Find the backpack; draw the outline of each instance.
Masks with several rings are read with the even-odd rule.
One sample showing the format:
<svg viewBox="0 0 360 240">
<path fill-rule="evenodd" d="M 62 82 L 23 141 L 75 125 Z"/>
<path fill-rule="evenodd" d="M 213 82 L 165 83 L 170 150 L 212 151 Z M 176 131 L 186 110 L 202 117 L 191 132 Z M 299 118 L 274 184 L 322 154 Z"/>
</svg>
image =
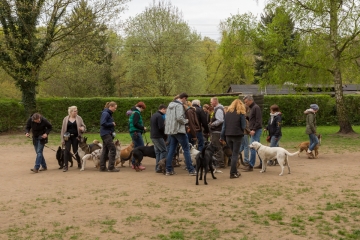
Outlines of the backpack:
<svg viewBox="0 0 360 240">
<path fill-rule="evenodd" d="M 191 107 L 185 110 L 185 115 L 189 122 L 188 123 L 189 129 L 190 127 L 190 132 L 193 138 L 196 138 L 196 132 L 201 131 L 202 129 L 200 124 L 196 113 L 196 109 L 195 109 Z"/>
</svg>

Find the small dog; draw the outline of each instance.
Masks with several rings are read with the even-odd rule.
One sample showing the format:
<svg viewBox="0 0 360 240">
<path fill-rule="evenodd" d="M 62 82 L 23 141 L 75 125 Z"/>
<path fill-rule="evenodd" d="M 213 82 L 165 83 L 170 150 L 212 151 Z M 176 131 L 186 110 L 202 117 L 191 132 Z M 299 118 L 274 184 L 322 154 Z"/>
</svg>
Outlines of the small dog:
<svg viewBox="0 0 360 240">
<path fill-rule="evenodd" d="M 198 153 L 196 157 L 196 185 L 200 185 L 199 184 L 198 180 L 202 180 L 203 168 L 204 170 L 204 184 L 207 185 L 206 176 L 208 172 L 209 168 L 213 179 L 217 179 L 214 175 L 214 170 L 212 160 L 213 162 L 213 157 L 215 153 L 218 150 L 214 145 L 210 144 L 208 146 L 203 148 L 202 152 Z M 199 170 L 201 171 L 200 174 L 200 178 L 199 175 Z"/>
<path fill-rule="evenodd" d="M 134 143 L 132 142 L 131 144 L 124 149 L 121 150 L 120 154 L 121 166 L 119 167 L 125 167 L 124 165 L 125 161 L 129 160 L 131 157 L 131 152 L 134 148 Z M 129 168 L 131 164 L 131 161 L 129 161 Z M 118 164 L 119 163 L 115 164 L 118 165 Z"/>
<path fill-rule="evenodd" d="M 310 142 L 308 141 L 304 142 L 303 142 L 298 145 L 297 148 L 299 148 L 299 152 L 298 156 L 300 157 L 300 153 L 305 150 L 306 151 L 307 151 L 310 145 Z M 317 158 L 318 154 L 319 154 L 318 150 L 320 145 L 321 145 L 321 141 L 322 135 L 320 134 L 318 135 L 317 135 L 319 142 L 315 147 L 314 149 L 315 155 L 314 157 Z"/>
<path fill-rule="evenodd" d="M 130 157 L 131 159 L 132 155 L 135 159 L 134 169 L 138 172 L 139 171 L 141 171 L 139 167 L 144 156 L 150 157 L 152 158 L 156 158 L 154 146 L 152 145 L 150 146 L 142 146 L 134 148 L 131 152 Z"/>
<path fill-rule="evenodd" d="M 92 151 L 90 154 L 86 154 L 81 160 L 82 162 L 82 166 L 80 170 L 80 171 L 84 171 L 85 165 L 86 165 L 86 161 L 90 159 L 93 160 L 94 164 L 94 165 L 98 170 L 100 167 L 100 159 L 102 152 L 102 148 Z M 119 164 L 120 162 L 120 157 L 121 145 L 119 140 L 117 140 L 114 142 L 116 150 L 115 161 L 115 166 Z M 107 157 L 106 162 L 108 159 Z"/>
<path fill-rule="evenodd" d="M 232 150 L 227 144 L 224 140 L 221 140 L 220 142 L 222 146 L 222 149 L 224 154 L 224 158 L 225 168 L 228 166 L 229 158 L 231 161 L 232 154 Z M 241 160 L 242 160 L 242 157 L 240 153 L 240 159 L 238 159 L 237 164 L 237 168 L 239 168 Z"/>
<path fill-rule="evenodd" d="M 166 158 L 162 158 L 164 159 L 159 160 L 158 165 L 158 169 L 162 171 L 162 172 L 165 176 L 166 170 Z"/>
<path fill-rule="evenodd" d="M 102 144 L 97 140 L 94 140 L 92 144 L 88 144 L 86 143 L 87 139 L 88 138 L 84 136 L 80 136 L 78 137 L 79 145 L 78 154 L 81 160 L 86 154 L 89 154 L 98 149 L 100 149 L 102 148 Z"/>
<path fill-rule="evenodd" d="M 57 151 L 56 154 L 56 158 L 60 167 L 59 168 L 59 169 L 63 169 L 64 165 L 64 155 L 65 149 L 63 149 L 59 146 Z M 73 161 L 71 157 L 69 161 L 71 165 L 69 166 L 72 167 L 73 167 Z"/>
<path fill-rule="evenodd" d="M 190 154 L 192 162 L 192 165 L 195 166 L 196 166 L 196 157 L 197 155 L 200 151 L 195 148 L 195 146 L 193 146 L 190 142 L 189 144 Z M 181 146 L 179 152 L 182 154 L 184 154 L 184 152 Z"/>
<path fill-rule="evenodd" d="M 288 156 L 293 156 L 299 153 L 298 151 L 294 153 L 290 153 L 286 150 L 284 148 L 278 147 L 270 147 L 263 145 L 257 141 L 253 141 L 249 146 L 250 148 L 255 149 L 257 153 L 260 157 L 262 161 L 262 168 L 261 173 L 266 172 L 267 161 L 277 159 L 277 161 L 281 167 L 281 173 L 278 175 L 283 176 L 284 164 L 286 164 L 288 168 L 288 172 L 290 175 L 290 168 L 288 160 Z"/>
</svg>

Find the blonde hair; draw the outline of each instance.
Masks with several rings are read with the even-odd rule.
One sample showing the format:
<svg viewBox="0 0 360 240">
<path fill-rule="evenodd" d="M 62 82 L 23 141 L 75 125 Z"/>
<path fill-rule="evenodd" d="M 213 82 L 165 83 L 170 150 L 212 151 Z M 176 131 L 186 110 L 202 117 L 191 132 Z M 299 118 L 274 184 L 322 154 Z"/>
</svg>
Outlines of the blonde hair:
<svg viewBox="0 0 360 240">
<path fill-rule="evenodd" d="M 224 106 L 223 108 L 225 113 L 227 112 L 229 107 L 228 106 Z"/>
<path fill-rule="evenodd" d="M 75 106 L 71 106 L 69 107 L 68 108 L 68 114 L 71 115 L 71 113 L 75 110 L 77 110 L 77 107 Z"/>
<path fill-rule="evenodd" d="M 235 99 L 230 105 L 228 108 L 227 112 L 232 112 L 236 111 L 237 114 L 244 114 L 246 113 L 245 108 L 245 106 L 240 99 Z"/>
<path fill-rule="evenodd" d="M 118 104 L 115 103 L 117 102 L 112 101 L 110 102 L 106 102 L 105 106 L 103 107 L 105 108 L 109 108 L 110 106 L 113 107 Z"/>
</svg>

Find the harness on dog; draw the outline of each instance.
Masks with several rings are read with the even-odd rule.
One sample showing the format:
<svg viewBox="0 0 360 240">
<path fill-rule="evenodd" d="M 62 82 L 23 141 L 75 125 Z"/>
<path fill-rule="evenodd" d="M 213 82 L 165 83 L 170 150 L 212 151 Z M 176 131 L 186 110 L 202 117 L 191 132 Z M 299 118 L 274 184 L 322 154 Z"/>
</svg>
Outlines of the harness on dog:
<svg viewBox="0 0 360 240">
<path fill-rule="evenodd" d="M 255 150 L 261 162 L 262 162 L 262 160 L 258 152 L 258 151 L 261 147 L 261 144 L 258 149 Z"/>
</svg>

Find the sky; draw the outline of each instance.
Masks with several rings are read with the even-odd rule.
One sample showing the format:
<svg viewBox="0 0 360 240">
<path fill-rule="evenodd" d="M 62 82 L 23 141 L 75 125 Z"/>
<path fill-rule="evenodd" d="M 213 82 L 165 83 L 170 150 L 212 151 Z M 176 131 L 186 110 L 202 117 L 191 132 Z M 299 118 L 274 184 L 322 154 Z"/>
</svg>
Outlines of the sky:
<svg viewBox="0 0 360 240">
<path fill-rule="evenodd" d="M 265 0 L 243 0 L 170 0 L 171 4 L 176 7 L 182 12 L 184 21 L 186 21 L 192 29 L 194 29 L 204 37 L 205 36 L 209 37 L 217 41 L 220 41 L 219 23 L 232 15 L 250 12 L 257 16 L 261 14 L 265 5 Z M 153 0 L 131 0 L 131 2 L 127 4 L 128 8 L 122 15 L 123 20 L 125 20 L 129 17 L 133 17 L 141 13 L 148 7 L 152 4 Z"/>
</svg>

